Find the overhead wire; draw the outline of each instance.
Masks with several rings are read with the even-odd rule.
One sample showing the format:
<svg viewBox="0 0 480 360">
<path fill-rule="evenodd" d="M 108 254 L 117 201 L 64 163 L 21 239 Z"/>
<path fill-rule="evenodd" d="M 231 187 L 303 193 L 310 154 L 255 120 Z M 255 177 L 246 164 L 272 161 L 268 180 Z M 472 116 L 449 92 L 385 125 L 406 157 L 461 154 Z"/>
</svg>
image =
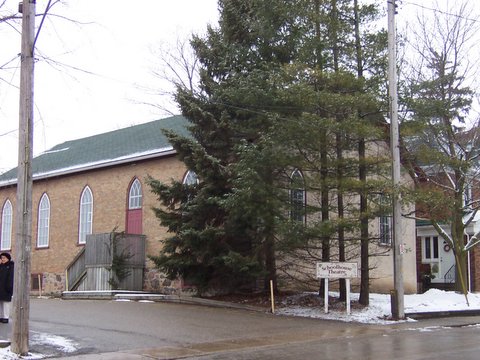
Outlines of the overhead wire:
<svg viewBox="0 0 480 360">
<path fill-rule="evenodd" d="M 473 22 L 480 23 L 480 19 L 472 18 L 464 16 L 446 11 L 441 10 L 436 8 L 434 8 L 419 4 L 408 1 L 402 1 L 403 4 L 415 6 L 422 9 L 427 10 L 445 15 L 459 18 L 465 20 Z"/>
</svg>

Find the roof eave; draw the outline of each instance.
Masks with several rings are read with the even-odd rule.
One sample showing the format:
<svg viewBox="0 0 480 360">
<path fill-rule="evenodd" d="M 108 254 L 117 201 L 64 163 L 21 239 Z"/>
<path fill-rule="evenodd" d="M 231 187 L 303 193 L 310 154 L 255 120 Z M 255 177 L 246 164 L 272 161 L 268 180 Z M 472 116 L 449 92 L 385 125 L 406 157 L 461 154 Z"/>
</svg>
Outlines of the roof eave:
<svg viewBox="0 0 480 360">
<path fill-rule="evenodd" d="M 46 173 L 34 174 L 32 177 L 33 181 L 36 181 L 55 177 L 68 175 L 80 172 L 95 170 L 108 167 L 119 165 L 161 157 L 163 157 L 176 154 L 176 151 L 172 147 L 167 149 L 162 149 L 161 151 L 135 156 L 125 158 L 108 160 L 108 161 L 103 160 L 97 163 L 92 163 L 80 165 L 70 168 L 53 171 Z M 0 187 L 4 187 L 14 185 L 18 182 L 16 178 L 4 182 L 0 182 Z"/>
</svg>

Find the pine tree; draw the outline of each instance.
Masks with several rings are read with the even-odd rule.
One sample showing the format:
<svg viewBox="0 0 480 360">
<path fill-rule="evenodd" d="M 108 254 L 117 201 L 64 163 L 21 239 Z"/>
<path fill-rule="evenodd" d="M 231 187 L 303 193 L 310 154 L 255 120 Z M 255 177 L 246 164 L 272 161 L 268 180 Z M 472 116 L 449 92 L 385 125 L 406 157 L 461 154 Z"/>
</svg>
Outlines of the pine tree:
<svg viewBox="0 0 480 360">
<path fill-rule="evenodd" d="M 316 25 L 309 38 L 316 39 L 315 58 L 296 57 L 296 63 L 290 67 L 290 82 L 296 84 L 288 86 L 284 98 L 294 99 L 304 109 L 301 116 L 291 119 L 285 126 L 282 141 L 303 157 L 297 164 L 307 175 L 308 191 L 320 193 L 318 205 L 310 203 L 308 210 L 310 219 L 306 229 L 290 224 L 287 228 L 285 237 L 294 237 L 304 240 L 303 244 L 298 244 L 299 256 L 305 259 L 311 256 L 313 261 L 343 260 L 355 256 L 357 244 L 361 243 L 362 250 L 361 263 L 362 271 L 361 286 L 362 302 L 368 305 L 369 287 L 369 257 L 373 255 L 368 249 L 372 240 L 368 226 L 369 222 L 378 212 L 377 195 L 388 190 L 388 170 L 386 157 L 373 158 L 367 155 L 367 149 L 378 141 L 384 141 L 386 125 L 381 113 L 381 95 L 385 72 L 386 39 L 385 32 L 372 33 L 365 30 L 367 24 L 375 19 L 378 13 L 374 6 L 359 7 L 355 2 L 331 0 L 311 2 L 316 6 L 310 8 L 311 23 Z M 360 157 L 356 159 L 343 154 L 351 154 L 355 150 L 359 151 Z M 313 249 L 320 249 L 321 257 L 313 256 Z M 360 204 L 352 199 L 360 196 Z"/>
<path fill-rule="evenodd" d="M 289 39 L 290 35 L 282 32 L 292 20 L 288 14 L 295 2 L 249 0 L 245 1 L 225 1 L 219 1 L 220 20 L 218 29 L 210 27 L 205 38 L 195 36 L 191 42 L 201 64 L 201 93 L 194 93 L 190 89 L 178 88 L 176 99 L 184 114 L 191 122 L 192 139 L 178 137 L 174 134 L 167 134 L 170 141 L 187 167 L 196 172 L 200 180 L 189 201 L 185 201 L 187 189 L 176 181 L 172 185 L 160 184 L 152 179 L 151 184 L 166 209 L 157 208 L 157 214 L 163 225 L 167 225 L 173 236 L 165 240 L 165 245 L 160 256 L 153 258 L 157 265 L 171 277 L 183 276 L 203 290 L 215 285 L 230 289 L 251 284 L 260 274 L 267 274 L 275 280 L 274 239 L 274 207 L 261 207 L 265 210 L 261 214 L 252 210 L 252 203 L 242 202 L 246 195 L 238 186 L 238 179 L 244 179 L 239 163 L 244 145 L 253 144 L 261 147 L 262 137 L 272 125 L 270 117 L 262 109 L 276 106 L 275 85 L 269 80 L 281 64 L 289 62 L 295 52 L 295 43 Z M 261 183 L 257 184 L 261 189 L 273 189 L 271 169 L 267 171 L 259 172 Z M 272 203 L 263 197 L 253 199 L 264 204 Z M 264 193 L 258 192 L 255 196 L 268 196 L 268 191 Z M 232 205 L 233 198 L 239 202 Z"/>
<path fill-rule="evenodd" d="M 352 70 L 356 67 L 353 10 L 349 1 L 341 0 L 224 0 L 219 2 L 220 19 L 218 28 L 209 27 L 206 37 L 193 36 L 192 45 L 201 65 L 199 93 L 179 86 L 176 98 L 184 116 L 190 120 L 192 138 L 183 138 L 171 133 L 166 134 L 186 166 L 198 175 L 200 182 L 194 187 L 177 182 L 163 184 L 151 179 L 151 186 L 164 207 L 155 210 L 162 224 L 167 226 L 172 236 L 166 239 L 164 248 L 159 256 L 153 258 L 157 265 L 171 277 L 182 276 L 202 289 L 222 286 L 231 289 L 250 285 L 262 274 L 266 280 L 273 280 L 276 289 L 277 268 L 288 275 L 288 267 L 298 254 L 304 263 L 313 259 L 327 261 L 334 258 L 348 259 L 357 247 L 360 215 L 357 202 L 352 200 L 362 191 L 378 192 L 378 183 L 357 180 L 361 163 L 366 172 L 379 168 L 379 159 L 365 158 L 362 162 L 343 153 L 352 153 L 359 139 L 378 140 L 383 136 L 377 115 L 374 121 L 365 121 L 369 114 L 378 112 L 378 86 L 373 82 L 379 77 L 373 70 L 361 78 Z M 319 201 L 304 208 L 307 224 L 292 218 L 291 195 L 299 185 L 290 177 L 295 168 L 303 172 L 305 191 L 319 194 Z M 340 243 L 344 246 L 340 256 L 334 245 Z M 368 86 L 377 86 L 372 93 Z M 338 193 L 338 202 L 332 201 Z"/>
</svg>

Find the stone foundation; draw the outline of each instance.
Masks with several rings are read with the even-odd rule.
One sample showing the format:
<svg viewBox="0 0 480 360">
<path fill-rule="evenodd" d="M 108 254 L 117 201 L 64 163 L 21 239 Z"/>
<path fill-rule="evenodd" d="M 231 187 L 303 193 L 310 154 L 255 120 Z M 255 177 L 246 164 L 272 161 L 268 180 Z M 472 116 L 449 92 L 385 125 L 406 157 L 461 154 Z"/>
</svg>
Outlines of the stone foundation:
<svg viewBox="0 0 480 360">
<path fill-rule="evenodd" d="M 168 295 L 178 295 L 182 293 L 182 282 L 179 280 L 171 280 L 167 278 L 165 274 L 161 272 L 157 269 L 152 269 L 146 268 L 144 271 L 144 279 L 143 290 L 148 292 L 165 294 Z"/>
<path fill-rule="evenodd" d="M 167 278 L 165 274 L 156 269 L 150 269 L 146 268 L 144 271 L 143 291 L 168 295 L 195 295 L 196 293 L 195 289 L 185 286 L 181 280 L 171 280 Z M 40 279 L 41 286 L 41 291 L 31 286 L 31 295 L 36 296 L 42 295 L 45 296 L 61 296 L 65 289 L 65 274 L 53 273 L 44 273 L 39 275 L 35 274 L 31 276 L 34 277 L 37 285 Z"/>
<path fill-rule="evenodd" d="M 62 292 L 65 291 L 65 274 L 49 273 L 44 273 L 42 274 L 32 274 L 31 295 L 53 296 L 61 296 Z M 37 288 L 39 283 L 41 284 L 41 289 Z M 35 282 L 35 286 L 33 286 L 33 282 Z"/>
</svg>

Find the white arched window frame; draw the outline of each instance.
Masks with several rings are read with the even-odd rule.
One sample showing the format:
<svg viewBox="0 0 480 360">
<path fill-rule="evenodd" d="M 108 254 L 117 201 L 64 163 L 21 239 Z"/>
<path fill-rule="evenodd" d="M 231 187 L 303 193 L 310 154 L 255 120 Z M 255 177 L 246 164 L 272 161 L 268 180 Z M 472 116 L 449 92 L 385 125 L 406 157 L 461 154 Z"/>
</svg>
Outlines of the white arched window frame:
<svg viewBox="0 0 480 360">
<path fill-rule="evenodd" d="M 80 201 L 79 224 L 79 241 L 78 239 L 79 244 L 85 244 L 87 235 L 92 233 L 93 209 L 93 197 L 91 189 L 87 186 L 83 191 L 81 195 Z"/>
<path fill-rule="evenodd" d="M 292 172 L 291 177 L 291 182 L 290 197 L 291 205 L 290 216 L 291 220 L 302 222 L 306 222 L 306 193 L 305 189 L 304 178 L 301 172 L 297 169 Z"/>
<path fill-rule="evenodd" d="M 48 196 L 45 192 L 41 198 L 39 204 L 38 210 L 37 241 L 37 247 L 40 248 L 49 247 L 49 232 L 50 210 L 50 201 Z"/>
<path fill-rule="evenodd" d="M 129 209 L 131 210 L 136 209 L 140 209 L 142 206 L 142 189 L 140 181 L 137 179 L 135 179 L 132 184 L 130 188 L 129 195 Z"/>
<path fill-rule="evenodd" d="M 183 181 L 183 184 L 193 186 L 191 185 L 196 185 L 200 182 L 199 181 L 197 174 L 194 171 L 190 170 L 185 174 Z"/>
<path fill-rule="evenodd" d="M 9 199 L 4 204 L 2 211 L 1 235 L 0 248 L 2 250 L 11 250 L 12 231 L 13 217 L 13 207 Z"/>
<path fill-rule="evenodd" d="M 199 180 L 197 175 L 194 171 L 190 170 L 185 174 L 185 175 L 183 179 L 183 185 L 187 185 L 189 187 L 193 187 L 199 184 Z M 187 195 L 187 202 L 191 201 L 193 198 L 192 192 Z"/>
</svg>

